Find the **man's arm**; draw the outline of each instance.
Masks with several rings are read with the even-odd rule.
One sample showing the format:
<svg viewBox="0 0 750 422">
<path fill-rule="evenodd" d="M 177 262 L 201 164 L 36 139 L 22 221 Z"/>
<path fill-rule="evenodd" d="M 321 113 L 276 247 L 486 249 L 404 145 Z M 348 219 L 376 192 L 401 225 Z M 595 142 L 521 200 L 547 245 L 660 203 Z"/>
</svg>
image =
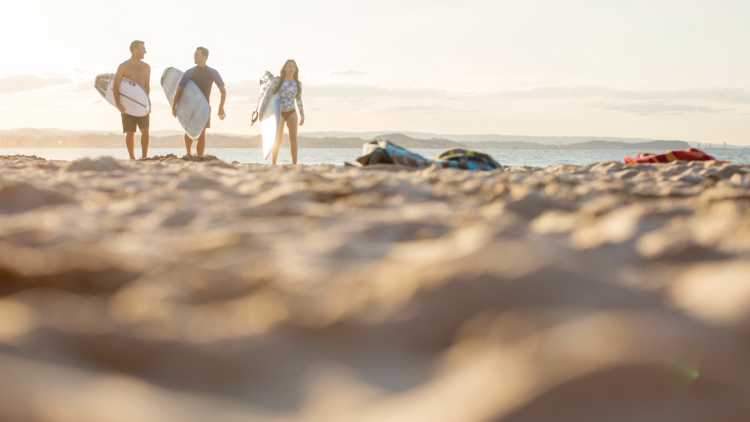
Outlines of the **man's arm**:
<svg viewBox="0 0 750 422">
<path fill-rule="evenodd" d="M 190 81 L 194 72 L 195 68 L 192 68 L 185 72 L 180 80 L 172 102 L 172 113 L 174 117 L 177 117 L 177 106 L 182 93 L 184 89 Z"/>
<path fill-rule="evenodd" d="M 181 96 L 182 91 L 183 93 L 183 88 L 178 86 L 172 102 L 172 113 L 174 117 L 176 117 L 177 111 L 177 105 Z"/>
<path fill-rule="evenodd" d="M 219 89 L 221 93 L 221 99 L 218 114 L 220 120 L 224 120 L 226 116 L 226 114 L 224 111 L 224 106 L 227 95 L 226 91 L 225 86 L 223 86 L 219 88 Z"/>
<path fill-rule="evenodd" d="M 120 110 L 122 114 L 126 114 L 125 108 L 121 105 L 120 100 L 120 93 L 119 89 L 123 77 L 124 69 L 124 64 L 121 64 L 118 68 L 114 80 L 113 92 L 116 106 Z"/>
<path fill-rule="evenodd" d="M 145 86 L 144 88 L 148 96 L 149 95 L 150 97 L 150 79 L 151 69 L 149 65 L 146 65 L 148 70 L 147 73 L 147 77 L 145 81 Z"/>
<path fill-rule="evenodd" d="M 210 71 L 215 83 L 219 89 L 221 93 L 221 99 L 218 114 L 219 118 L 223 121 L 227 114 L 224 111 L 224 106 L 226 98 L 226 93 L 225 84 L 222 79 L 219 73 L 215 69 L 209 68 L 209 72 Z"/>
</svg>

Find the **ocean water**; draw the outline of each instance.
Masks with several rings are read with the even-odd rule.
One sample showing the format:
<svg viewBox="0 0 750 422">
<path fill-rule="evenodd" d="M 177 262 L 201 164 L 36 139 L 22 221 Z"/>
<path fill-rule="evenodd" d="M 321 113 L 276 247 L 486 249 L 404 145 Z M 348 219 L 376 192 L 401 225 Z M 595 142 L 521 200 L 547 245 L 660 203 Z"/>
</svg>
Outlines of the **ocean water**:
<svg viewBox="0 0 750 422">
<path fill-rule="evenodd" d="M 612 160 L 623 161 L 626 156 L 634 157 L 641 151 L 633 150 L 575 150 L 571 149 L 517 150 L 502 149 L 504 150 L 479 150 L 490 155 L 502 165 L 513 166 L 527 166 L 544 167 L 557 164 L 586 165 L 592 163 Z M 79 158 L 109 156 L 120 159 L 128 159 L 127 149 L 105 148 L 74 149 L 70 148 L 5 148 L 0 150 L 0 155 L 12 155 L 16 154 L 33 155 L 52 160 L 74 160 Z M 341 165 L 347 161 L 352 162 L 363 153 L 360 149 L 299 149 L 298 154 L 298 163 L 310 165 L 319 164 L 332 164 Z M 255 163 L 270 163 L 270 159 L 264 162 L 261 149 L 235 148 L 208 148 L 205 153 L 214 155 L 226 162 Z M 718 159 L 745 164 L 750 163 L 750 150 L 709 150 L 708 153 Z M 180 148 L 154 148 L 149 150 L 149 156 L 164 155 L 172 153 L 180 157 L 185 154 L 185 150 Z M 443 151 L 439 149 L 414 149 L 413 151 L 427 158 L 433 158 Z M 285 148 L 280 151 L 278 164 L 292 164 L 290 150 Z M 137 156 L 141 153 L 137 146 L 136 151 Z"/>
</svg>

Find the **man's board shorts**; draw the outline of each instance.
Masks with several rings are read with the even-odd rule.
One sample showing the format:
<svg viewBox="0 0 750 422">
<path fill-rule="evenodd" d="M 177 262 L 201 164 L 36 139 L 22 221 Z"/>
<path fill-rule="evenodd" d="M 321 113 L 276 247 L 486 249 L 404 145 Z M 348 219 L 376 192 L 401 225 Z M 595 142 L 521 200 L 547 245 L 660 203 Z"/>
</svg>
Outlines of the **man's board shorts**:
<svg viewBox="0 0 750 422">
<path fill-rule="evenodd" d="M 136 125 L 141 131 L 149 126 L 149 115 L 141 117 L 137 117 L 122 113 L 121 114 L 122 118 L 123 132 L 125 133 L 132 132 L 136 132 Z"/>
</svg>

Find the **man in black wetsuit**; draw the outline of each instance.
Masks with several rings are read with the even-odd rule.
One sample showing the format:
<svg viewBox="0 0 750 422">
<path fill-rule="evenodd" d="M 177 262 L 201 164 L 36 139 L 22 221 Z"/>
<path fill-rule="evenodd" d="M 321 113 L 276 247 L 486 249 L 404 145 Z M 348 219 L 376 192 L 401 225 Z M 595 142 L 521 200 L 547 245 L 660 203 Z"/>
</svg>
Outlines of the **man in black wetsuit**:
<svg viewBox="0 0 750 422">
<path fill-rule="evenodd" d="M 196 84 L 210 104 L 210 95 L 213 84 L 215 82 L 221 93 L 221 100 L 218 112 L 218 116 L 222 121 L 226 116 L 224 110 L 224 106 L 226 98 L 226 91 L 224 82 L 218 72 L 214 69 L 207 66 L 206 63 L 209 53 L 208 49 L 202 47 L 198 47 L 194 55 L 194 61 L 197 66 L 186 71 L 181 79 L 173 100 L 172 113 L 176 118 L 177 112 L 177 105 L 183 90 L 191 79 Z M 206 130 L 204 129 L 199 138 L 196 146 L 197 156 L 203 156 L 205 148 L 205 142 Z M 193 140 L 185 133 L 184 138 L 188 155 L 191 155 L 192 144 Z M 210 127 L 210 118 L 205 128 Z"/>
</svg>

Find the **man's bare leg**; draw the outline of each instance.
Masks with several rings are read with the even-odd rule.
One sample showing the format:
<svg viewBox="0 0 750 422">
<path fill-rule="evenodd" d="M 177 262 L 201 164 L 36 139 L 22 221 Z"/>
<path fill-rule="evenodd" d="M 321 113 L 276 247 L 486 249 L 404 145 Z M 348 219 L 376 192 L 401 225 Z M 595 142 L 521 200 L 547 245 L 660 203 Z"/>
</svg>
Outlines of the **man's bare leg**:
<svg viewBox="0 0 750 422">
<path fill-rule="evenodd" d="M 126 146 L 128 150 L 130 157 L 131 160 L 135 160 L 134 149 L 134 140 L 135 132 L 126 132 Z"/>
<path fill-rule="evenodd" d="M 185 133 L 184 138 L 185 144 L 187 152 L 188 155 L 192 155 L 191 152 L 193 140 L 186 134 Z"/>
<path fill-rule="evenodd" d="M 149 128 L 147 127 L 145 128 L 141 128 L 141 140 L 142 154 L 142 158 L 146 159 L 148 155 L 149 137 Z"/>
<path fill-rule="evenodd" d="M 203 156 L 205 148 L 206 129 L 204 129 L 204 130 L 199 137 L 197 143 L 196 148 L 198 157 L 199 156 Z"/>
</svg>

